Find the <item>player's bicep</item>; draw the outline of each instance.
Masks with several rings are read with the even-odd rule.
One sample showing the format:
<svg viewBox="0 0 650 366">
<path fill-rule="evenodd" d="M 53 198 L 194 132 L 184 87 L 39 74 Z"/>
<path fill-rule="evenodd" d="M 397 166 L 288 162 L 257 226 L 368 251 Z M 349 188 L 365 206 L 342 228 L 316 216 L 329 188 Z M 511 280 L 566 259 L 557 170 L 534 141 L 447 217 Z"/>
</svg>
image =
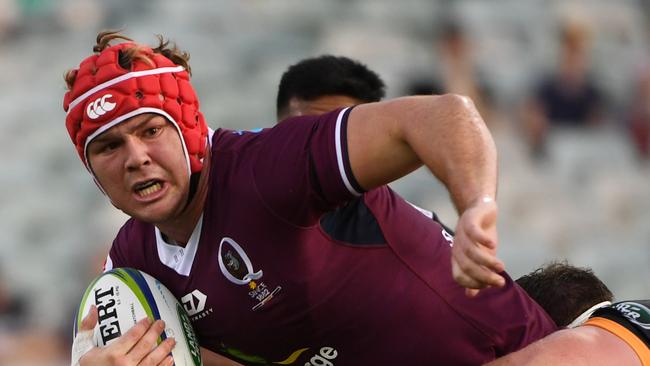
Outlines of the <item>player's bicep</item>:
<svg viewBox="0 0 650 366">
<path fill-rule="evenodd" d="M 349 159 L 352 172 L 361 187 L 368 190 L 393 181 L 407 174 L 421 166 L 420 161 L 412 148 L 407 144 L 403 133 L 404 123 L 403 119 L 408 108 L 417 108 L 414 104 L 405 99 L 390 100 L 392 101 L 364 104 L 356 107 L 352 110 L 348 119 L 347 132 L 347 143 Z"/>
</svg>

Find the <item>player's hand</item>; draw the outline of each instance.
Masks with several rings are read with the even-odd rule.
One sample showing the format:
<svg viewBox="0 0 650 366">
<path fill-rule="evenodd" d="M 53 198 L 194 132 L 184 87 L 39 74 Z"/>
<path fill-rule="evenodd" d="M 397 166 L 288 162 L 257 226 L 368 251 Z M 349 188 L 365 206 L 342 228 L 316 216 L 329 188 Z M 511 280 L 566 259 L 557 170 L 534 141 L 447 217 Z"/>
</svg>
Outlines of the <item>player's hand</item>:
<svg viewBox="0 0 650 366">
<path fill-rule="evenodd" d="M 171 352 L 176 343 L 173 338 L 167 338 L 156 347 L 157 340 L 164 330 L 164 323 L 161 319 L 153 322 L 148 318 L 143 319 L 112 343 L 104 347 L 95 347 L 92 342 L 93 331 L 98 319 L 97 307 L 92 306 L 90 311 L 83 320 L 73 343 L 72 358 L 72 366 L 96 366 L 113 365 L 128 366 L 132 365 L 151 366 L 170 366 L 174 364 Z"/>
<path fill-rule="evenodd" d="M 480 289 L 493 286 L 500 287 L 505 284 L 505 280 L 499 273 L 504 270 L 504 264 L 496 257 L 497 243 L 497 231 L 496 226 L 498 209 L 495 200 L 484 198 L 479 200 L 462 213 L 457 224 L 452 253 L 452 274 L 455 281 L 465 288 L 468 296 L 475 296 Z"/>
</svg>

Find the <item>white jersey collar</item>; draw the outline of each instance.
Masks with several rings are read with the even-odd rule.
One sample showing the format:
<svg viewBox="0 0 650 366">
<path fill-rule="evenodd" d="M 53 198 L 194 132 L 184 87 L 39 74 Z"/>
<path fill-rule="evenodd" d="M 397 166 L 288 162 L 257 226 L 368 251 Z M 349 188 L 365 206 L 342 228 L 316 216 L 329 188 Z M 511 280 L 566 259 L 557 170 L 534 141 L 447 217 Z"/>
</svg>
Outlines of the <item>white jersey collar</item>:
<svg viewBox="0 0 650 366">
<path fill-rule="evenodd" d="M 165 265 L 175 271 L 179 274 L 185 276 L 189 276 L 197 250 L 201 232 L 203 216 L 201 216 L 191 235 L 186 246 L 184 247 L 177 245 L 167 243 L 163 238 L 162 234 L 159 229 L 155 226 L 155 234 L 157 250 L 160 261 Z"/>
</svg>

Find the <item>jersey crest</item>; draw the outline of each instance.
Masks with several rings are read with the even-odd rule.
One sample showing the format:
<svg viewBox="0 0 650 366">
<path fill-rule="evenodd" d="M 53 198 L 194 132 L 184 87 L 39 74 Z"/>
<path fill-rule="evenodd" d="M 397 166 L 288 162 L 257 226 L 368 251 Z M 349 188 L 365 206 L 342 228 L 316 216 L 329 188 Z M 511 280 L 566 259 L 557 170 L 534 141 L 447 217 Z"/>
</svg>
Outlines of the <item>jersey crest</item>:
<svg viewBox="0 0 650 366">
<path fill-rule="evenodd" d="M 236 285 L 247 286 L 249 295 L 255 303 L 252 308 L 253 311 L 260 309 L 279 293 L 282 289 L 279 285 L 273 289 L 262 280 L 263 274 L 262 270 L 255 271 L 252 262 L 241 246 L 233 239 L 225 236 L 221 241 L 219 247 L 218 260 L 221 271 L 228 280 Z"/>
</svg>

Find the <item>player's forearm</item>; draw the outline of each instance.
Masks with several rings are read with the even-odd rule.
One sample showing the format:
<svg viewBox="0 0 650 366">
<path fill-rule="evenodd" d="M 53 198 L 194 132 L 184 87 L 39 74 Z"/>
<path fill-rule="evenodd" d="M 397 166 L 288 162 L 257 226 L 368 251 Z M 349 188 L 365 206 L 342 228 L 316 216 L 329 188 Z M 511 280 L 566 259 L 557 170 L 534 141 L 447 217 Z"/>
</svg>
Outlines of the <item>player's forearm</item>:
<svg viewBox="0 0 650 366">
<path fill-rule="evenodd" d="M 368 189 L 391 182 L 424 164 L 446 185 L 459 212 L 463 211 L 474 201 L 483 196 L 495 197 L 496 189 L 496 149 L 489 131 L 469 98 L 451 94 L 440 96 L 405 97 L 384 102 L 361 105 L 353 110 L 348 121 L 348 146 L 350 162 L 354 174 L 361 186 Z"/>
<path fill-rule="evenodd" d="M 423 116 L 423 120 L 415 124 L 417 129 L 406 128 L 404 137 L 420 159 L 446 186 L 459 213 L 461 213 L 474 202 L 485 196 L 492 198 L 496 196 L 497 182 L 497 153 L 493 139 L 483 120 L 470 99 L 462 96 L 454 95 L 447 95 L 432 100 L 428 116 Z"/>
</svg>

